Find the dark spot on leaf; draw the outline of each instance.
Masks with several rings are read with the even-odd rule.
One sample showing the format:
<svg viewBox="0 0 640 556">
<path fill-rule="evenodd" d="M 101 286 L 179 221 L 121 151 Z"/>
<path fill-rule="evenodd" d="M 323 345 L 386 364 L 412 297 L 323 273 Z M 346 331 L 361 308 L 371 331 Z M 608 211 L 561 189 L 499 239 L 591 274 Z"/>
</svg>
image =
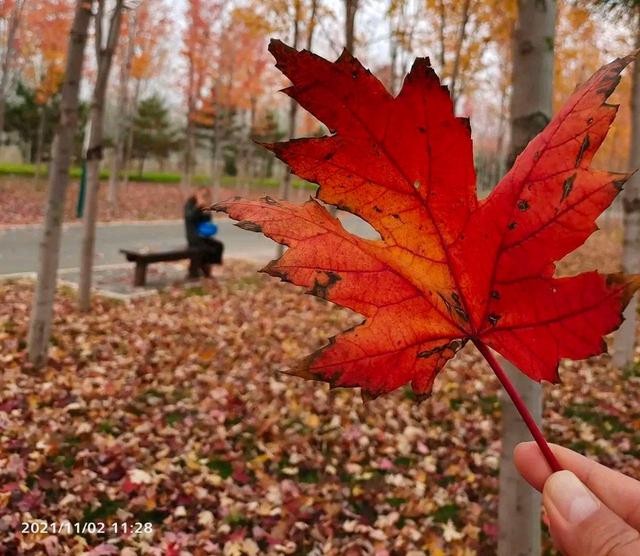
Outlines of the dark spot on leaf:
<svg viewBox="0 0 640 556">
<path fill-rule="evenodd" d="M 397 214 L 392 214 L 391 216 L 396 219 L 400 220 L 400 216 Z"/>
<path fill-rule="evenodd" d="M 587 134 L 584 139 L 582 143 L 578 154 L 576 159 L 575 166 L 575 168 L 579 166 L 586 151 L 589 147 L 590 146 L 590 142 L 589 135 Z"/>
<path fill-rule="evenodd" d="M 541 156 L 541 155 L 540 151 L 536 151 L 533 157 L 535 161 L 539 160 Z"/>
<path fill-rule="evenodd" d="M 487 319 L 493 327 L 494 326 L 495 326 L 501 318 L 501 315 L 498 315 L 494 313 L 490 313 L 487 317 Z"/>
<path fill-rule="evenodd" d="M 459 117 L 455 119 L 462 124 L 468 132 L 472 132 L 471 131 L 470 119 L 465 117 Z"/>
<path fill-rule="evenodd" d="M 587 120 L 587 124 L 589 124 L 589 125 L 593 123 L 594 119 L 593 117 L 589 117 Z"/>
<path fill-rule="evenodd" d="M 445 305 L 449 313 L 451 313 L 451 305 L 449 301 L 444 297 L 444 295 L 439 292 L 437 293 Z"/>
<path fill-rule="evenodd" d="M 375 206 L 373 207 L 375 212 L 380 213 L 382 212 L 382 209 L 379 208 L 381 207 Z"/>
<path fill-rule="evenodd" d="M 460 307 L 456 306 L 455 309 L 455 311 L 458 315 L 463 321 L 468 322 L 469 319 L 467 313 Z"/>
<path fill-rule="evenodd" d="M 525 211 L 529 209 L 530 207 L 529 202 L 521 199 L 521 200 L 518 201 L 517 205 L 519 210 L 521 211 Z"/>
<path fill-rule="evenodd" d="M 561 199 L 561 202 L 565 200 L 569 195 L 572 189 L 574 181 L 575 181 L 577 175 L 575 172 L 573 175 L 567 178 L 563 184 L 563 191 Z"/>
<path fill-rule="evenodd" d="M 426 133 L 426 128 L 424 127 L 420 127 L 418 128 L 420 132 L 421 133 Z"/>
<path fill-rule="evenodd" d="M 627 180 L 626 179 L 622 179 L 620 180 L 614 180 L 612 183 L 613 187 L 619 191 L 622 191 L 624 185 Z"/>
<path fill-rule="evenodd" d="M 340 275 L 334 272 L 329 271 L 325 271 L 324 273 L 327 279 L 327 281 L 323 283 L 317 278 L 315 279 L 314 284 L 310 291 L 312 295 L 319 297 L 323 299 L 327 299 L 329 294 L 330 289 L 341 279 Z"/>
<path fill-rule="evenodd" d="M 498 300 L 501 298 L 500 294 L 497 290 L 493 290 L 491 293 L 491 297 L 494 299 Z"/>
<path fill-rule="evenodd" d="M 335 153 L 333 152 L 329 152 L 324 156 L 324 160 L 327 161 L 331 160 L 334 157 Z"/>
<path fill-rule="evenodd" d="M 258 272 L 266 273 L 272 276 L 279 278 L 285 282 L 291 282 L 286 272 L 279 269 L 277 267 L 278 260 L 273 260 L 267 264 L 264 268 L 263 268 Z"/>
<path fill-rule="evenodd" d="M 457 293 L 455 292 L 454 291 L 451 295 L 452 299 L 457 303 L 455 304 L 460 304 L 460 299 Z"/>
<path fill-rule="evenodd" d="M 512 222 L 508 224 L 508 228 L 509 230 L 513 230 L 517 227 L 517 223 L 516 222 Z"/>
<path fill-rule="evenodd" d="M 463 346 L 465 342 L 459 339 L 454 339 L 446 344 L 439 346 L 429 350 L 423 351 L 418 353 L 416 357 L 419 358 L 428 358 L 435 354 L 441 353 L 447 350 L 455 352 L 459 350 Z"/>
<path fill-rule="evenodd" d="M 352 78 L 355 79 L 358 77 L 357 71 L 354 70 L 352 73 Z"/>
<path fill-rule="evenodd" d="M 428 358 L 437 353 L 439 353 L 443 351 L 447 348 L 447 344 L 444 345 L 435 347 L 435 348 L 428 350 L 423 351 L 418 353 L 416 357 L 419 358 Z"/>
<path fill-rule="evenodd" d="M 430 390 L 429 392 L 423 393 L 413 393 L 413 400 L 417 403 L 421 403 L 425 401 L 431 397 L 432 396 L 432 392 Z"/>
<path fill-rule="evenodd" d="M 243 220 L 236 223 L 236 226 L 240 228 L 248 231 L 257 232 L 262 232 L 262 227 L 256 223 L 247 220 Z"/>
</svg>

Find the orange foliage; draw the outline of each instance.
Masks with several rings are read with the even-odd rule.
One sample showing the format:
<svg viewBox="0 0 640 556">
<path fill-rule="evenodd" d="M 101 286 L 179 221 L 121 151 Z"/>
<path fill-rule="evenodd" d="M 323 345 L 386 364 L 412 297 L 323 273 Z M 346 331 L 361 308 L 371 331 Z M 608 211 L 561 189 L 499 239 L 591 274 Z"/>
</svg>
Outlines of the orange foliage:
<svg viewBox="0 0 640 556">
<path fill-rule="evenodd" d="M 145 0 L 139 7 L 136 14 L 135 47 L 133 57 L 131 61 L 131 77 L 140 80 L 148 79 L 160 73 L 164 65 L 166 54 L 164 47 L 170 25 L 170 20 L 167 7 L 162 0 Z M 132 23 L 128 16 L 123 22 L 122 31 L 123 36 L 128 36 L 128 26 Z"/>
<path fill-rule="evenodd" d="M 185 57 L 187 62 L 187 76 L 185 93 L 187 101 L 189 121 L 203 123 L 201 119 L 206 97 L 210 93 L 213 74 L 216 48 L 220 37 L 215 33 L 216 25 L 223 8 L 222 3 L 217 0 L 188 0 L 186 13 L 187 25 L 183 37 L 183 48 L 182 53 Z"/>
<path fill-rule="evenodd" d="M 266 88 L 271 88 L 274 75 L 270 73 L 270 61 L 267 56 L 265 47 L 271 27 L 253 11 L 245 8 L 236 8 L 230 14 L 229 20 L 221 35 L 215 63 L 210 63 L 211 75 L 209 94 L 201 100 L 198 110 L 193 114 L 192 119 L 203 125 L 213 125 L 217 106 L 226 111 L 245 111 L 251 115 L 252 131 L 258 133 L 265 122 L 264 113 L 260 111 L 258 104 L 260 98 L 264 96 Z"/>
<path fill-rule="evenodd" d="M 622 43 L 616 45 L 610 44 L 613 55 L 603 54 L 600 48 L 585 48 L 585 45 L 596 45 L 602 18 L 602 14 L 568 1 L 564 0 L 558 3 L 558 27 L 556 33 L 554 78 L 554 112 L 558 109 L 573 90 L 576 84 L 583 82 L 603 63 L 610 61 L 616 55 L 621 55 L 631 50 L 630 46 Z M 624 79 L 612 97 L 612 102 L 620 105 L 619 113 L 611 129 L 596 158 L 596 166 L 620 170 L 626 169 L 630 137 L 630 79 Z"/>
<path fill-rule="evenodd" d="M 5 19 L 9 17 L 15 3 L 15 0 L 0 0 L 0 19 Z"/>
<path fill-rule="evenodd" d="M 36 103 L 45 104 L 59 91 L 64 74 L 64 69 L 68 36 L 74 11 L 73 1 L 69 0 L 40 0 L 36 3 L 27 3 L 23 23 L 20 30 L 21 35 L 18 50 L 24 61 L 23 79 L 33 84 L 36 90 Z"/>
<path fill-rule="evenodd" d="M 221 47 L 221 61 L 217 80 L 221 83 L 221 102 L 224 107 L 249 110 L 258 97 L 262 95 L 269 84 L 266 80 L 267 76 L 265 71 L 270 62 L 266 54 L 266 46 L 269 28 L 256 18 L 246 9 L 237 9 L 232 12 L 229 24 L 225 30 L 224 37 Z"/>
</svg>

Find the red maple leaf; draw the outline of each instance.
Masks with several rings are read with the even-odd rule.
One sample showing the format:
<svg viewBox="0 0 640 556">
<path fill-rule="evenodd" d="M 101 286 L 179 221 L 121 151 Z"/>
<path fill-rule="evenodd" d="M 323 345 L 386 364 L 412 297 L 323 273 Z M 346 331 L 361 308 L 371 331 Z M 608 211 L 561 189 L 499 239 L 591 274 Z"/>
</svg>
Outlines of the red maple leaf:
<svg viewBox="0 0 640 556">
<path fill-rule="evenodd" d="M 262 233 L 289 247 L 281 259 L 271 262 L 263 271 L 306 288 L 308 292 L 354 310 L 367 318 L 362 324 L 337 336 L 293 370 L 294 374 L 330 382 L 334 386 L 360 386 L 368 396 L 378 396 L 410 382 L 417 395 L 428 394 L 439 370 L 469 339 L 492 359 L 488 346 L 501 354 L 534 380 L 557 381 L 560 358 L 582 359 L 607 350 L 602 337 L 620 326 L 622 310 L 640 283 L 640 278 L 589 272 L 570 277 L 554 278 L 555 263 L 583 243 L 596 228 L 595 220 L 617 195 L 628 176 L 592 169 L 591 162 L 614 118 L 617 108 L 605 102 L 619 81 L 619 73 L 634 58 L 626 56 L 603 67 L 577 89 L 545 129 L 527 145 L 511 169 L 485 200 L 477 199 L 469 120 L 455 117 L 451 99 L 426 58 L 417 58 L 398 95 L 394 98 L 373 75 L 345 51 L 334 64 L 307 51 L 299 52 L 275 40 L 269 45 L 280 70 L 293 82 L 285 92 L 328 127 L 332 135 L 266 145 L 300 177 L 319 185 L 317 198 L 363 218 L 381 235 L 378 241 L 353 236 L 315 199 L 301 206 L 266 198 L 255 202 L 234 198 L 214 206 L 240 221 L 239 226 Z"/>
</svg>

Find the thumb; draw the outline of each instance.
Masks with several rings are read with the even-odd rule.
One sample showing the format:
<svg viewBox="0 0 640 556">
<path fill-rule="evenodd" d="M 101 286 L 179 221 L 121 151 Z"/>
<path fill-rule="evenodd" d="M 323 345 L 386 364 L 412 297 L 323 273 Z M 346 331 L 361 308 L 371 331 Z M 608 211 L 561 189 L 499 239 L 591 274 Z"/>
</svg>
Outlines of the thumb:
<svg viewBox="0 0 640 556">
<path fill-rule="evenodd" d="M 640 533 L 607 507 L 570 471 L 560 471 L 551 475 L 544 485 L 543 494 L 543 503 L 549 520 L 551 533 L 557 547 L 568 556 L 637 556 L 640 552 Z"/>
</svg>

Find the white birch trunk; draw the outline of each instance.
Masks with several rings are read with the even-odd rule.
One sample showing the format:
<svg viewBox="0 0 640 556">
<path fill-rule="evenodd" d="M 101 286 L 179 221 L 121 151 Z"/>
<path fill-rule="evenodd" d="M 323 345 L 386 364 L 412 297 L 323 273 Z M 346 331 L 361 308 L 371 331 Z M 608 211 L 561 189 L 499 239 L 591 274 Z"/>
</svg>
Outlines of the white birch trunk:
<svg viewBox="0 0 640 556">
<path fill-rule="evenodd" d="M 59 122 L 54 143 L 53 156 L 49 177 L 47 205 L 46 205 L 43 235 L 40 243 L 38 277 L 29 325 L 28 342 L 28 354 L 30 362 L 38 369 L 46 364 L 53 312 L 53 305 L 56 287 L 62 223 L 66 193 L 69 180 L 69 170 L 73 149 L 73 139 L 77 127 L 78 113 L 78 99 L 88 27 L 91 17 L 92 2 L 77 0 L 74 19 L 69 40 Z"/>
<path fill-rule="evenodd" d="M 640 273 L 640 176 L 637 171 L 625 185 L 623 193 L 623 245 L 622 268 L 625 273 Z M 634 363 L 638 302 L 638 296 L 634 295 L 624 312 L 624 321 L 616 333 L 614 339 L 613 363 L 621 369 Z M 631 171 L 635 171 L 640 165 L 640 63 L 636 60 L 632 67 L 631 118 L 631 141 L 628 166 Z M 636 48 L 640 48 L 640 10 L 636 15 Z"/>
<path fill-rule="evenodd" d="M 508 165 L 512 164 L 516 156 L 537 133 L 549 122 L 552 111 L 552 97 L 556 0 L 518 0 L 518 19 L 514 30 L 512 80 L 513 90 L 511 100 L 511 142 Z M 501 401 L 502 415 L 502 439 L 499 487 L 499 521 L 498 556 L 539 556 L 541 541 L 540 513 L 540 496 L 520 476 L 514 466 L 512 456 L 515 446 L 522 441 L 530 440 L 530 434 L 522 419 L 507 396 L 503 396 Z M 542 394 L 540 385 L 529 379 L 510 364 L 505 364 L 508 374 L 536 420 L 540 421 L 542 410 Z"/>
</svg>

